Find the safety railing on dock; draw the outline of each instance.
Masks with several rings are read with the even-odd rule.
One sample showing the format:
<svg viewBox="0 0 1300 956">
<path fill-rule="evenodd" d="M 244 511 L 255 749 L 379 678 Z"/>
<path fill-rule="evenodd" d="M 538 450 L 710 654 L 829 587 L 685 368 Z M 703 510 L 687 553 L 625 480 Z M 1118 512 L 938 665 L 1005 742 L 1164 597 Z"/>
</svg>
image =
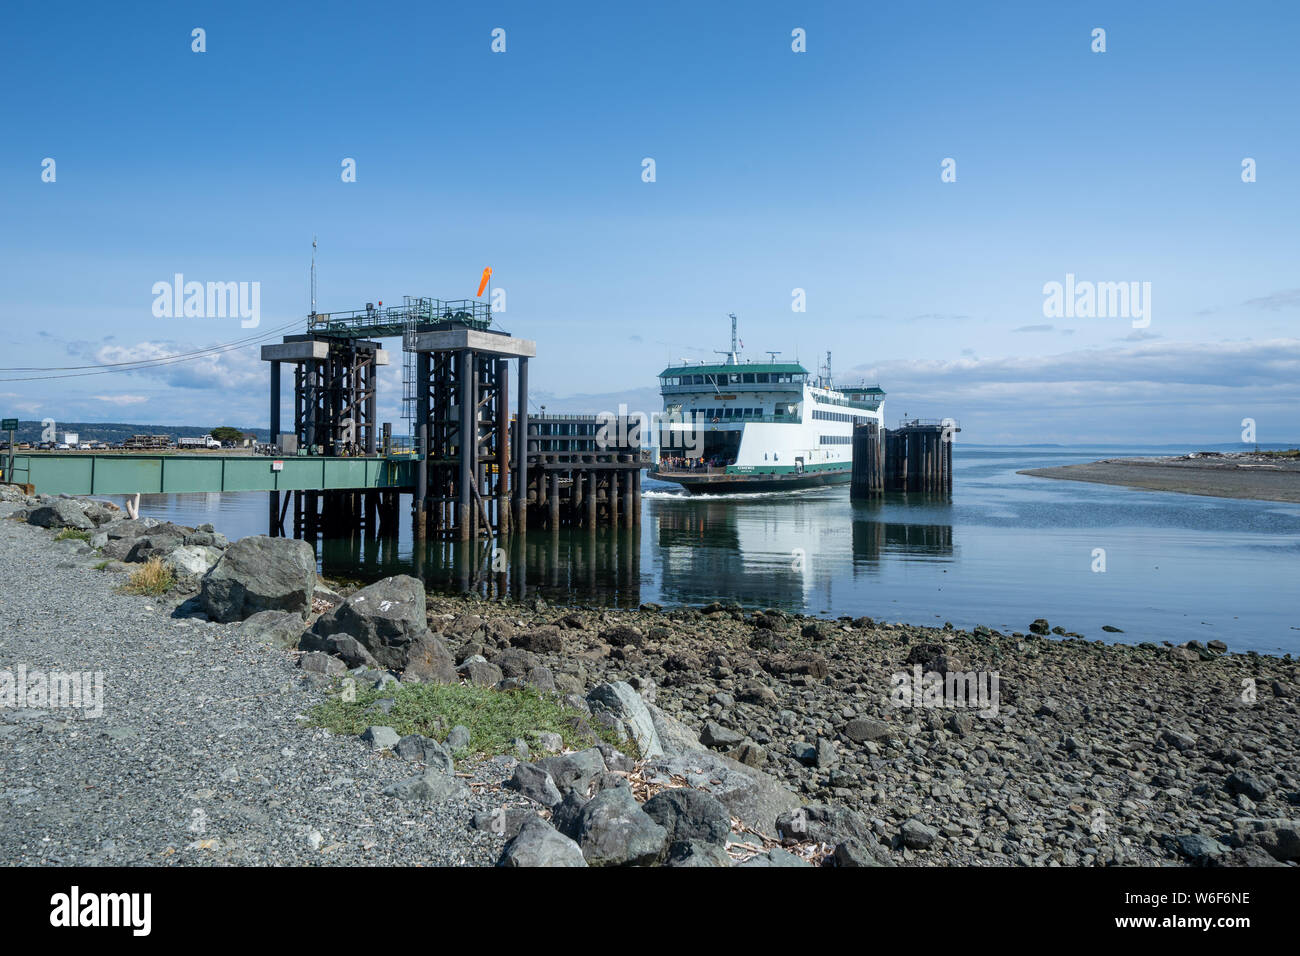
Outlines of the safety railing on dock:
<svg viewBox="0 0 1300 956">
<path fill-rule="evenodd" d="M 344 312 L 311 314 L 308 319 L 308 332 L 359 338 L 370 337 L 392 337 L 403 335 L 409 326 L 420 327 L 454 322 L 484 331 L 490 326 L 492 315 L 489 303 L 472 300 L 442 300 L 424 297 L 407 297 L 403 305 L 369 308 Z"/>
</svg>

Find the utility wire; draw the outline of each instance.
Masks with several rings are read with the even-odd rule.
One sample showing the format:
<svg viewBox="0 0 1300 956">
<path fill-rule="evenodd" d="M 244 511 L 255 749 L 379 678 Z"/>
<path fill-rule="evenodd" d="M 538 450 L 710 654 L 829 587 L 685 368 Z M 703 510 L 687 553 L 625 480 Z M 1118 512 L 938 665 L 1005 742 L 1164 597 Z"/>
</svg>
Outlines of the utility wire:
<svg viewBox="0 0 1300 956">
<path fill-rule="evenodd" d="M 295 321 L 249 338 L 206 349 L 126 362 L 92 366 L 66 367 L 73 370 L 64 374 L 24 376 L 0 378 L 0 382 L 13 382 L 45 380 L 139 371 L 192 361 L 234 350 L 245 348 L 274 338 L 287 329 L 300 325 Z M 0 371 L 65 371 L 59 367 L 47 369 L 0 369 Z M 95 371 L 82 371 L 78 369 L 92 369 Z"/>
<path fill-rule="evenodd" d="M 279 327 L 262 331 L 244 339 L 207 348 L 177 353 L 173 355 L 111 363 L 100 363 L 91 365 L 56 367 L 0 367 L 0 372 L 33 372 L 56 371 L 73 371 L 87 369 L 96 369 L 144 364 L 162 360 L 187 356 L 198 356 L 232 347 L 237 347 L 247 344 L 251 344 L 264 338 L 278 334 L 300 324 L 301 320 L 295 320 Z"/>
</svg>

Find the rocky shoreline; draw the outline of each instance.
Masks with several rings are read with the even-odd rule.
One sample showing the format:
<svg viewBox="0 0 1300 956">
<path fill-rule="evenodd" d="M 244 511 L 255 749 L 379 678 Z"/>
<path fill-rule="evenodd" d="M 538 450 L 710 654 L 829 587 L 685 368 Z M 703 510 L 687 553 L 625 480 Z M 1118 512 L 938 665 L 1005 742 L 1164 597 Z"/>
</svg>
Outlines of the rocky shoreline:
<svg viewBox="0 0 1300 956">
<path fill-rule="evenodd" d="M 111 506 L 72 499 L 28 499 L 8 491 L 11 520 L 0 522 L 0 586 L 12 592 L 0 668 L 104 665 L 108 704 L 103 718 L 56 719 L 37 708 L 0 709 L 0 763 L 9 783 L 0 846 L 12 862 L 476 864 L 523 865 L 848 865 L 884 866 L 1297 865 L 1300 861 L 1300 670 L 1293 659 L 1234 653 L 1217 642 L 1107 644 L 1082 640 L 1039 619 L 1017 633 L 917 627 L 858 618 L 831 621 L 723 604 L 624 611 L 427 595 L 417 580 L 398 576 L 355 590 L 320 583 L 306 543 L 259 537 L 229 543 L 211 530 L 127 520 Z M 482 753 L 467 725 L 429 717 L 452 688 L 550 708 L 564 731 L 520 731 L 502 752 Z M 119 593 L 125 576 L 151 557 L 175 569 L 174 591 L 153 599 Z M 75 589 L 78 606 L 56 614 L 36 583 Z M 49 851 L 50 819 L 72 827 L 81 850 Z M 197 808 L 216 835 L 186 839 L 185 817 Z M 86 787 L 87 767 L 116 782 L 111 800 Z M 119 769 L 124 751 L 153 786 L 147 795 Z M 332 733 L 322 708 L 361 732 Z M 254 768 L 223 766 L 234 746 Z M 132 847 L 125 857 L 102 851 L 105 842 Z M 113 736 L 124 713 L 136 736 Z M 85 534 L 50 542 L 67 527 Z"/>
<path fill-rule="evenodd" d="M 1016 473 L 1029 476 L 1125 486 L 1132 488 L 1219 497 L 1290 502 L 1300 502 L 1300 458 L 1243 452 L 1230 454 L 1200 453 L 1176 457 L 1108 459 L 1089 463 L 1023 470 Z"/>
</svg>

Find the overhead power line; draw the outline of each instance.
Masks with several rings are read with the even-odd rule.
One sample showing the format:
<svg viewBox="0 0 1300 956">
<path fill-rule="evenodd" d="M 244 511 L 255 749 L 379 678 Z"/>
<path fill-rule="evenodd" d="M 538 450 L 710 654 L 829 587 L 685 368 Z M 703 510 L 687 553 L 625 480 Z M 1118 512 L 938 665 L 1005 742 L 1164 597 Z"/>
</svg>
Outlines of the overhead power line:
<svg viewBox="0 0 1300 956">
<path fill-rule="evenodd" d="M 65 374 L 20 376 L 0 378 L 0 382 L 31 381 L 138 371 L 191 361 L 255 345 L 278 336 L 291 328 L 300 327 L 302 320 L 295 320 L 280 326 L 269 329 L 247 338 L 207 348 L 142 359 L 93 365 L 58 367 L 0 367 L 0 372 L 57 372 Z"/>
</svg>

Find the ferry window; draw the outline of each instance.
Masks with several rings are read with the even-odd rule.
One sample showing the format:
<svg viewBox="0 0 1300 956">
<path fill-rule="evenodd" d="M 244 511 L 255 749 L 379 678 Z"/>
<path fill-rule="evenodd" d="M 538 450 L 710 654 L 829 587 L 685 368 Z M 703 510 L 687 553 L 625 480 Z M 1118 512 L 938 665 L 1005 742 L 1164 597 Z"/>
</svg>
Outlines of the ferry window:
<svg viewBox="0 0 1300 956">
<path fill-rule="evenodd" d="M 729 381 L 733 384 L 737 384 L 741 382 L 741 375 L 738 373 L 732 373 L 729 377 Z"/>
<path fill-rule="evenodd" d="M 754 383 L 755 380 L 754 373 L 745 373 L 742 377 L 742 381 L 747 384 Z"/>
<path fill-rule="evenodd" d="M 756 373 L 755 379 L 757 383 L 765 384 L 769 382 L 769 373 Z"/>
<path fill-rule="evenodd" d="M 702 377 L 698 375 L 690 376 L 690 384 L 695 385 L 702 384 Z"/>
</svg>

